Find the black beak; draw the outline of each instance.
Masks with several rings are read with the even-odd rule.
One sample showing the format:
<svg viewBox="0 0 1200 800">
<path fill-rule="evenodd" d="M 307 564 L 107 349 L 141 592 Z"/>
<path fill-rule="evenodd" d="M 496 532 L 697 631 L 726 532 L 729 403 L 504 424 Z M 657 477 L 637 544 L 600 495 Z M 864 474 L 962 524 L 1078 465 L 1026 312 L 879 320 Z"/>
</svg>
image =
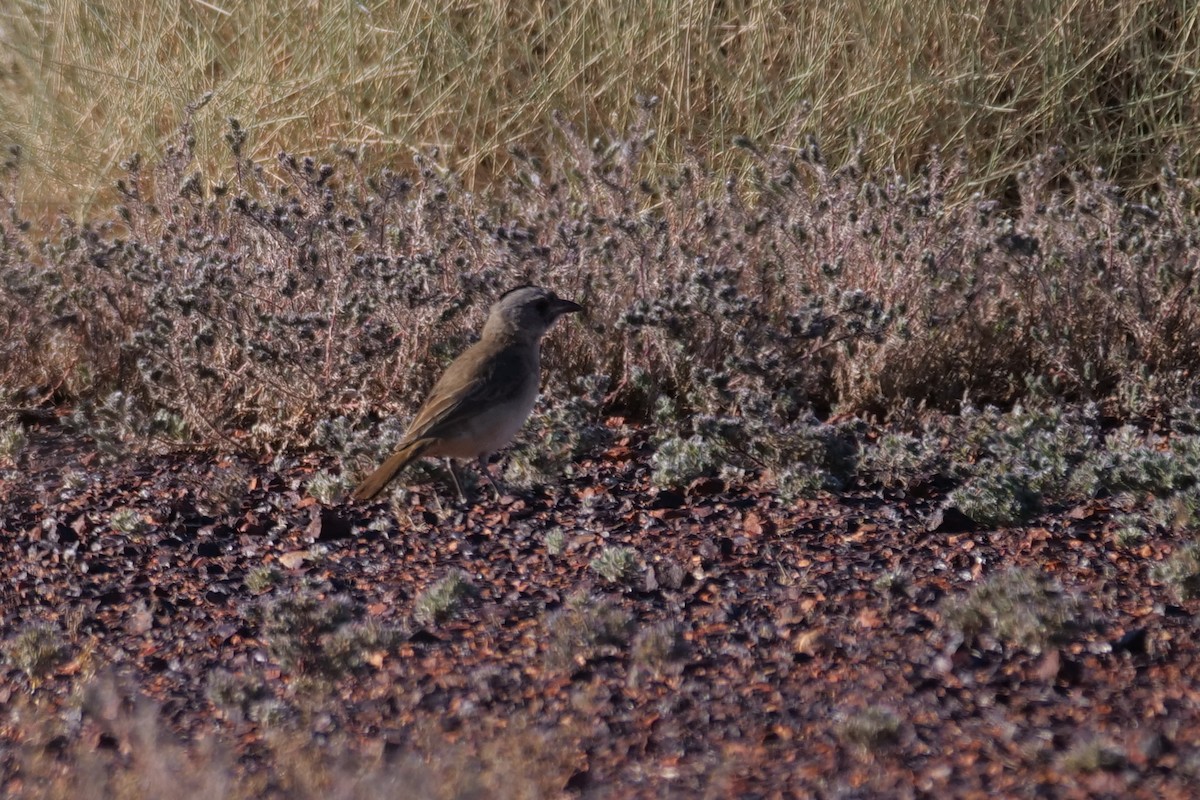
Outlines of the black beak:
<svg viewBox="0 0 1200 800">
<path fill-rule="evenodd" d="M 560 298 L 555 298 L 551 305 L 551 309 L 554 318 L 569 313 L 581 312 L 584 308 L 578 304 L 571 301 Z"/>
</svg>

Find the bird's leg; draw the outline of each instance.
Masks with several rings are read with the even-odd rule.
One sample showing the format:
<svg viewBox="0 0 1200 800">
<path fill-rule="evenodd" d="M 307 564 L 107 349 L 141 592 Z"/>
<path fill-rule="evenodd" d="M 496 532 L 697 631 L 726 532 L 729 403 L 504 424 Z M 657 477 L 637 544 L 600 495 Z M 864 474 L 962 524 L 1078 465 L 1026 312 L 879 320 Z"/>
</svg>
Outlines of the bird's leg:
<svg viewBox="0 0 1200 800">
<path fill-rule="evenodd" d="M 446 462 L 459 499 L 460 501 L 465 503 L 467 499 L 459 481 L 455 470 L 454 461 L 452 458 L 447 458 Z"/>
<path fill-rule="evenodd" d="M 502 495 L 498 483 L 493 477 L 489 468 L 488 455 L 484 454 L 479 456 L 478 460 L 479 470 L 487 481 L 493 490 L 496 500 L 499 501 Z"/>
</svg>

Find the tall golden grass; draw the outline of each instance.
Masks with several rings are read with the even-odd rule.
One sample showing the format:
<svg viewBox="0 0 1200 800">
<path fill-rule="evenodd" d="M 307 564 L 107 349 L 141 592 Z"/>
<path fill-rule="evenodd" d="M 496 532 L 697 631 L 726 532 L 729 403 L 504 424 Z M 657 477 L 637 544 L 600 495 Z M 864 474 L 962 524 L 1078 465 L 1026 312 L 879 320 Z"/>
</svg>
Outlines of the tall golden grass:
<svg viewBox="0 0 1200 800">
<path fill-rule="evenodd" d="M 1001 181 L 1050 144 L 1063 143 L 1080 162 L 1103 165 L 1127 183 L 1147 179 L 1167 143 L 1194 140 L 1200 116 L 1200 6 L 1188 0 L 1017 0 L 1001 3 L 984 0 L 832 0 L 828 3 L 594 0 L 552 3 L 284 0 L 271 3 L 236 3 L 229 0 L 155 0 L 127 2 L 5 0 L 0 8 L 0 138 L 21 145 L 26 164 L 22 203 L 85 213 L 109 185 L 120 161 L 134 150 L 153 157 L 172 133 L 186 103 L 211 90 L 216 99 L 197 122 L 198 151 L 205 165 L 221 164 L 223 117 L 235 116 L 252 129 L 253 157 L 364 146 L 377 161 L 406 160 L 409 149 L 436 145 L 473 188 L 504 172 L 512 146 L 538 153 L 550 135 L 549 114 L 557 108 L 590 135 L 630 125 L 637 94 L 661 97 L 651 168 L 694 150 L 720 168 L 726 165 L 736 135 L 773 140 L 804 123 L 834 147 L 853 147 L 853 131 L 869 138 L 871 151 L 904 170 L 935 145 L 967 149 L 984 180 Z M 1200 155 L 1192 151 L 1182 167 L 1194 167 Z"/>
</svg>

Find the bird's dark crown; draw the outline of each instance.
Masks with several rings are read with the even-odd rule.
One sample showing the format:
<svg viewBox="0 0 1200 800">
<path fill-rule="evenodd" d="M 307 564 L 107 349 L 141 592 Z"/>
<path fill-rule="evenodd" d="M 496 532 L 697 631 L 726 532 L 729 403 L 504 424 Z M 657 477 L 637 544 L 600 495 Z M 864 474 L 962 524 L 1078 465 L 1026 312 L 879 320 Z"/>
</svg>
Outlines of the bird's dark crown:
<svg viewBox="0 0 1200 800">
<path fill-rule="evenodd" d="M 498 299 L 502 299 L 516 292 L 526 289 L 538 289 L 542 288 L 535 285 L 527 283 L 513 287 L 505 291 Z"/>
</svg>

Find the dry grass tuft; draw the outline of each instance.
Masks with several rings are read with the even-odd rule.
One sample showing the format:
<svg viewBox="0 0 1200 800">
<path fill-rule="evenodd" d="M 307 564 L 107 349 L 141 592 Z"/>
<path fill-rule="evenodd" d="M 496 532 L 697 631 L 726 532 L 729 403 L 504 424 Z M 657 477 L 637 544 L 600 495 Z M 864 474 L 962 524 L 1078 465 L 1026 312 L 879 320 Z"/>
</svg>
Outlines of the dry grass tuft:
<svg viewBox="0 0 1200 800">
<path fill-rule="evenodd" d="M 1194 189 L 1165 170 L 1161 194 L 1139 206 L 1102 178 L 1081 177 L 1059 192 L 1062 163 L 1051 153 L 1032 162 L 1020 182 L 1020 207 L 1007 214 L 991 201 L 949 206 L 944 197 L 972 181 L 964 165 L 933 158 L 917 180 L 829 166 L 814 141 L 783 141 L 747 152 L 755 177 L 713 191 L 714 175 L 694 163 L 656 182 L 639 180 L 648 121 L 598 151 L 564 123 L 564 146 L 550 165 L 525 164 L 500 200 L 472 195 L 433 157 L 418 157 L 413 175 L 369 171 L 351 157 L 327 163 L 280 153 L 271 172 L 248 157 L 244 130 L 230 123 L 231 184 L 216 183 L 197 170 L 190 112 L 164 161 L 128 160 L 112 217 L 83 224 L 65 220 L 49 232 L 24 222 L 2 185 L 0 285 L 0 392 L 30 402 L 75 402 L 77 421 L 107 453 L 148 441 L 171 447 L 190 441 L 228 447 L 314 445 L 365 465 L 395 444 L 405 418 L 445 364 L 471 340 L 492 298 L 516 282 L 542 282 L 588 306 L 588 317 L 563 326 L 547 344 L 548 393 L 564 413 L 545 421 L 554 430 L 595 430 L 598 416 L 611 410 L 663 422 L 662 441 L 717 443 L 723 458 L 770 470 L 790 495 L 838 485 L 845 471 L 844 431 L 814 423 L 810 410 L 887 414 L 917 407 L 957 409 L 964 399 L 1007 405 L 1031 396 L 1095 400 L 1115 416 L 1156 414 L 1187 395 L 1200 360 L 1200 327 L 1190 243 L 1197 229 Z M 529 482 L 587 446 L 583 436 L 563 438 L 553 465 L 525 464 Z M 581 392 L 592 400 L 562 406 Z"/>
<path fill-rule="evenodd" d="M 530 155 L 546 156 L 551 110 L 568 108 L 588 139 L 630 124 L 638 112 L 629 88 L 650 95 L 640 104 L 654 107 L 651 161 L 659 166 L 678 162 L 690 148 L 702 147 L 720 170 L 737 165 L 737 150 L 753 141 L 771 141 L 806 125 L 824 131 L 863 130 L 880 143 L 880 161 L 911 171 L 934 145 L 967 149 L 993 186 L 1013 178 L 1031 156 L 1051 143 L 1066 144 L 1086 163 L 1100 163 L 1126 177 L 1153 181 L 1155 155 L 1196 128 L 1200 47 L 1195 7 L 1177 0 L 1114 0 L 1065 6 L 1045 0 L 901 3 L 802 5 L 782 2 L 699 5 L 689 2 L 457 6 L 434 2 L 337 4 L 290 0 L 269 5 L 220 3 L 92 3 L 14 4 L 0 33 L 6 56 L 0 68 L 0 141 L 20 144 L 33 171 L 23 194 L 33 204 L 64 204 L 76 213 L 92 208 L 130 150 L 162 155 L 183 99 L 214 92 L 214 111 L 200 120 L 194 133 L 201 164 L 209 170 L 221 161 L 224 117 L 251 119 L 247 156 L 263 160 L 306 139 L 322 152 L 348 147 L 375 154 L 376 164 L 393 163 L 416 147 L 437 146 L 470 184 L 484 185 Z M 831 143 L 836 161 L 854 149 L 853 144 Z"/>
<path fill-rule="evenodd" d="M 396 753 L 382 742 L 364 744 L 340 735 L 326 741 L 295 725 L 279 725 L 266 732 L 259 768 L 248 769 L 235 757 L 233 740 L 215 734 L 187 742 L 171 733 L 153 702 L 124 691 L 120 682 L 106 676 L 85 687 L 80 721 L 68 724 L 26 700 L 16 701 L 23 724 L 23 742 L 11 753 L 20 769 L 6 787 L 6 797 L 63 800 L 83 796 L 105 800 L 179 796 L 201 800 L 237 800 L 284 796 L 301 800 L 336 797 L 348 800 L 399 796 L 430 800 L 487 795 L 502 800 L 547 797 L 561 791 L 582 757 L 568 728 L 545 732 L 521 720 L 509 720 L 505 727 L 481 732 L 473 744 L 451 742 L 433 725 L 415 732 L 414 740 Z"/>
</svg>

